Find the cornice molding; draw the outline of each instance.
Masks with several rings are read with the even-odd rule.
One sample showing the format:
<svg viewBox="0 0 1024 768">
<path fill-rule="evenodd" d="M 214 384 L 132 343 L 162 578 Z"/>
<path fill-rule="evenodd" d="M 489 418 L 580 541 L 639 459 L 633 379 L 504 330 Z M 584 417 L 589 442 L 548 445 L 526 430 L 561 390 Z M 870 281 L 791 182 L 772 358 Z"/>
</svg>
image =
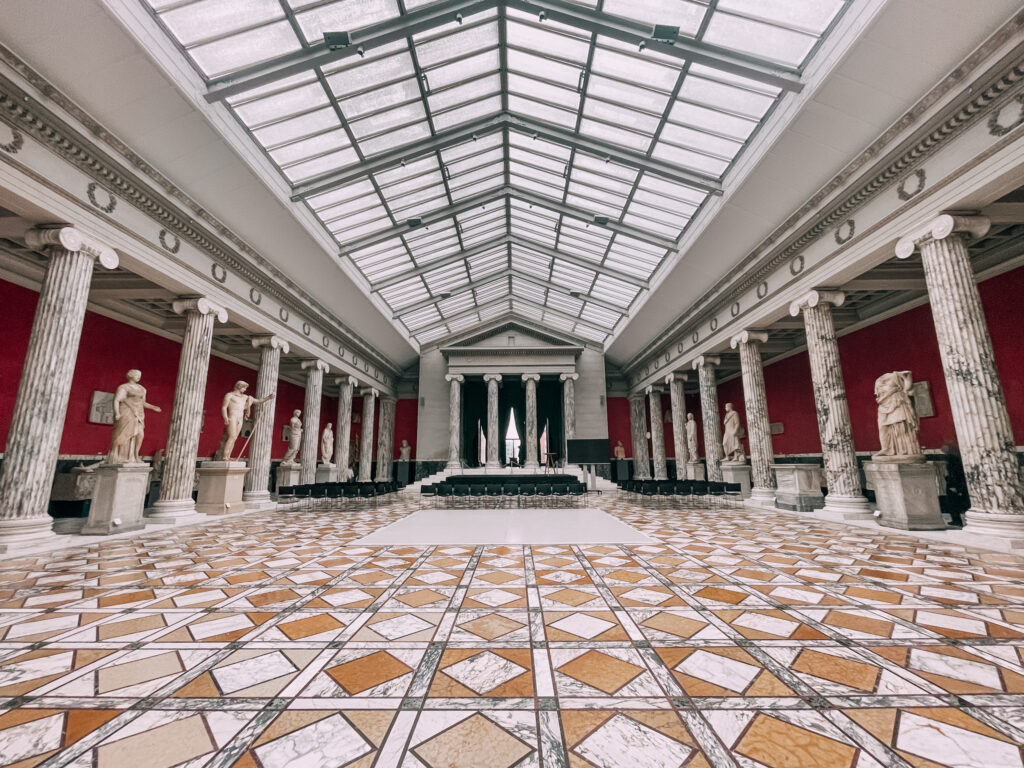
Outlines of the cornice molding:
<svg viewBox="0 0 1024 768">
<path fill-rule="evenodd" d="M 517 357 L 526 356 L 563 356 L 572 355 L 577 358 L 581 350 L 577 347 L 563 346 L 553 347 L 531 346 L 516 346 L 514 347 L 449 347 L 441 348 L 442 355 L 447 359 L 454 357 L 481 356 Z"/>
<path fill-rule="evenodd" d="M 160 239 L 174 239 L 174 253 L 185 240 L 206 254 L 223 269 L 229 269 L 260 292 L 272 297 L 298 316 L 306 315 L 311 308 L 316 314 L 309 318 L 325 326 L 363 360 L 370 360 L 393 380 L 397 379 L 399 367 L 374 351 L 372 346 L 254 249 L 109 131 L 5 46 L 0 45 L 0 59 L 30 85 L 79 123 L 115 154 L 115 158 L 8 77 L 0 74 L 0 118 L 9 124 L 15 132 L 22 131 L 40 141 L 51 150 L 156 221 Z M 170 204 L 168 197 L 184 208 L 194 220 L 183 215 Z M 198 227 L 200 221 L 216 234 L 211 234 Z M 146 178 L 155 188 L 134 173 Z"/>
<path fill-rule="evenodd" d="M 638 380 L 637 372 L 660 357 L 661 350 L 688 336 L 711 318 L 726 309 L 770 274 L 783 267 L 811 243 L 849 219 L 851 213 L 883 191 L 899 183 L 917 165 L 1011 98 L 1024 80 L 1024 44 L 1016 46 L 996 63 L 977 75 L 973 83 L 969 78 L 1002 47 L 1024 36 L 1024 14 L 1023 10 L 1006 23 L 880 136 L 790 216 L 707 292 L 693 304 L 688 312 L 659 334 L 622 367 L 629 381 Z M 957 88 L 964 89 L 961 96 L 902 142 L 898 139 L 943 99 Z M 817 211 L 798 233 L 786 236 Z"/>
</svg>

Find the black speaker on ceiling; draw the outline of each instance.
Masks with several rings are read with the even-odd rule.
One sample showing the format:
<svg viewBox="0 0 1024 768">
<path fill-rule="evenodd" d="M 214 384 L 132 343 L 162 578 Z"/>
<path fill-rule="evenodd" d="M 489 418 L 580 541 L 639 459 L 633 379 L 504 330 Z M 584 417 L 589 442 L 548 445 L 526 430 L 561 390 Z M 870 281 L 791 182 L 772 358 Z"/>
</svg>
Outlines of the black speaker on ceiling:
<svg viewBox="0 0 1024 768">
<path fill-rule="evenodd" d="M 679 26 L 655 25 L 652 34 L 652 39 L 662 42 L 673 44 L 677 39 L 679 34 Z"/>
<path fill-rule="evenodd" d="M 349 32 L 345 31 L 341 32 L 325 32 L 323 37 L 325 45 L 329 50 L 338 50 L 346 48 L 351 45 L 351 38 Z"/>
</svg>

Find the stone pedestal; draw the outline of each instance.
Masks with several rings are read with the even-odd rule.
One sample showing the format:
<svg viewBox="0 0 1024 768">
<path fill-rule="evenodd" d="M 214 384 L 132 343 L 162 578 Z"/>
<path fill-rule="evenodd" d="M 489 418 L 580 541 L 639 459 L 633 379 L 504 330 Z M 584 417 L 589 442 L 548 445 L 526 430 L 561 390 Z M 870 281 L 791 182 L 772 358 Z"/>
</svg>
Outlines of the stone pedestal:
<svg viewBox="0 0 1024 768">
<path fill-rule="evenodd" d="M 284 486 L 293 486 L 299 484 L 301 468 L 297 462 L 280 463 L 276 472 L 277 478 L 276 487 L 279 489 Z"/>
<path fill-rule="evenodd" d="M 723 461 L 721 465 L 723 476 L 723 481 L 727 483 L 739 483 L 741 488 L 741 497 L 745 499 L 751 497 L 752 477 L 751 467 L 746 462 L 734 461 Z"/>
<path fill-rule="evenodd" d="M 775 464 L 771 466 L 775 472 L 777 484 L 775 503 L 776 508 L 791 511 L 808 512 L 824 508 L 824 497 L 821 491 L 822 477 L 822 466 L 814 464 Z"/>
<path fill-rule="evenodd" d="M 705 465 L 703 461 L 697 460 L 699 461 L 691 461 L 686 463 L 686 475 L 687 479 L 695 481 L 704 481 L 707 479 Z"/>
<path fill-rule="evenodd" d="M 331 483 L 340 481 L 340 469 L 334 464 L 321 464 L 316 467 L 315 480 L 316 483 Z"/>
<path fill-rule="evenodd" d="M 150 466 L 144 463 L 120 465 L 101 465 L 94 470 L 96 485 L 87 520 L 79 533 L 86 535 L 106 535 L 137 530 L 145 527 L 143 516 L 146 495 L 149 487 Z"/>
<path fill-rule="evenodd" d="M 881 514 L 876 518 L 879 525 L 906 530 L 943 530 L 947 527 L 939 508 L 935 468 L 923 462 L 876 461 L 864 463 L 865 473 L 869 483 L 874 487 L 878 509 Z"/>
<path fill-rule="evenodd" d="M 414 462 L 408 461 L 395 461 L 396 473 L 396 480 L 399 485 L 408 485 L 412 482 Z"/>
<path fill-rule="evenodd" d="M 631 479 L 630 464 L 628 460 L 620 459 L 613 460 L 615 478 L 617 482 L 623 482 Z"/>
<path fill-rule="evenodd" d="M 198 497 L 196 501 L 196 512 L 213 515 L 240 512 L 246 508 L 242 497 L 247 464 L 239 461 L 203 461 L 200 466 L 199 475 Z"/>
</svg>

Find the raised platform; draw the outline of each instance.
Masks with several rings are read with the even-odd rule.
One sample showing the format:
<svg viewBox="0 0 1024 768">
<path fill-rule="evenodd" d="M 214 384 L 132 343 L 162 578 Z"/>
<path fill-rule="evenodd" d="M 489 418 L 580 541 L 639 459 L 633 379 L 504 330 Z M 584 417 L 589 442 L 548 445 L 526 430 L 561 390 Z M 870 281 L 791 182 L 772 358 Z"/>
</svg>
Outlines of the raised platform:
<svg viewBox="0 0 1024 768">
<path fill-rule="evenodd" d="M 486 483 L 487 484 L 508 484 L 537 483 L 562 484 L 580 482 L 580 478 L 576 475 L 560 473 L 539 474 L 535 472 L 518 472 L 506 470 L 501 473 L 466 473 L 447 476 L 442 482 L 453 485 L 457 484 L 466 485 Z"/>
</svg>

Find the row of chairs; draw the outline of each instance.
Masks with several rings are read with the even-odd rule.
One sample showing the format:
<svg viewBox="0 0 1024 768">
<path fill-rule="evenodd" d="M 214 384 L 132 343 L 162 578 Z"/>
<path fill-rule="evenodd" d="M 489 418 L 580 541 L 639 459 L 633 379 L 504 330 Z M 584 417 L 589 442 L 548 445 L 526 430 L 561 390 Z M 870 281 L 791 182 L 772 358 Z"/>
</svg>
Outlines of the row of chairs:
<svg viewBox="0 0 1024 768">
<path fill-rule="evenodd" d="M 648 497 L 658 497 L 678 499 L 691 508 L 715 508 L 739 506 L 742 499 L 741 484 L 710 481 L 682 480 L 630 480 L 621 482 L 617 485 L 623 492 Z"/>
<path fill-rule="evenodd" d="M 547 483 L 442 483 L 421 486 L 421 497 L 433 498 L 435 508 L 439 503 L 445 506 L 480 506 L 481 500 L 493 507 L 516 504 L 517 508 L 534 502 L 539 506 L 554 506 L 554 501 L 566 506 L 579 504 L 587 498 L 587 486 L 581 482 Z"/>
<path fill-rule="evenodd" d="M 378 498 L 398 490 L 398 484 L 392 480 L 387 482 L 343 483 L 318 483 L 278 487 L 278 500 L 298 501 L 315 506 L 339 500 L 372 500 L 375 505 Z"/>
</svg>

